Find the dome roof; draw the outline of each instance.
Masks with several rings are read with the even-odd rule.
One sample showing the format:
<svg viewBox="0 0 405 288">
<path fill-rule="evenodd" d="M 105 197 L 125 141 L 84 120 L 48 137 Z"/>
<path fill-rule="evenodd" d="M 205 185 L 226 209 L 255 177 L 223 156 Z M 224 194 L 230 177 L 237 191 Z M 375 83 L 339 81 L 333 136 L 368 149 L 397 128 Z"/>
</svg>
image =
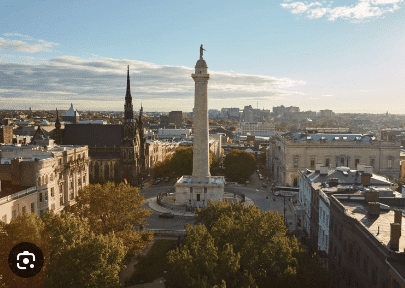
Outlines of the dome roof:
<svg viewBox="0 0 405 288">
<path fill-rule="evenodd" d="M 205 60 L 203 59 L 199 59 L 196 64 L 195 68 L 208 68 L 208 67 Z"/>
</svg>

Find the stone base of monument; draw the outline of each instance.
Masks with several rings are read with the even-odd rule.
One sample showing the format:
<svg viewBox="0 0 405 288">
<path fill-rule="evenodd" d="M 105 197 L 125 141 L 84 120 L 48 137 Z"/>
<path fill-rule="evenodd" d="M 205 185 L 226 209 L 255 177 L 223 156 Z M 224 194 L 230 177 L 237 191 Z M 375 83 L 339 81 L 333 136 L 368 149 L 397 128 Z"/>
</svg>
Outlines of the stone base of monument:
<svg viewBox="0 0 405 288">
<path fill-rule="evenodd" d="M 224 201 L 224 194 L 225 178 L 222 176 L 214 176 L 204 177 L 203 179 L 192 176 L 182 176 L 175 185 L 175 205 L 186 205 L 189 207 L 206 207 L 210 199 L 214 202 L 220 201 Z"/>
</svg>

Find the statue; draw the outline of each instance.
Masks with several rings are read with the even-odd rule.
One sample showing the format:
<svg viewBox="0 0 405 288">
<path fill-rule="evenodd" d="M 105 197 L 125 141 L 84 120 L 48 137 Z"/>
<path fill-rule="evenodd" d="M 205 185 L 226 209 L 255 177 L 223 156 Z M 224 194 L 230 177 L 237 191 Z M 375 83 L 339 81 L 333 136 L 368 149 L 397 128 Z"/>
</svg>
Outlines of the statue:
<svg viewBox="0 0 405 288">
<path fill-rule="evenodd" d="M 207 51 L 204 49 L 203 48 L 203 44 L 201 44 L 200 49 L 200 59 L 203 59 L 203 51 Z"/>
</svg>

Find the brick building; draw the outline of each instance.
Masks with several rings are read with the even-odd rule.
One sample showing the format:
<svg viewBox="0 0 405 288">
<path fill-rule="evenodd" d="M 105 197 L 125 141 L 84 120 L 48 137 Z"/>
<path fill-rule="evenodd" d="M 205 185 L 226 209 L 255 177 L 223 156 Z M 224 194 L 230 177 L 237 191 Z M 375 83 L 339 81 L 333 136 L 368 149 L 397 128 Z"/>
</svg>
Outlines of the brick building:
<svg viewBox="0 0 405 288">
<path fill-rule="evenodd" d="M 12 143 L 13 137 L 13 126 L 0 126 L 0 143 L 7 144 L 8 144 Z"/>
</svg>

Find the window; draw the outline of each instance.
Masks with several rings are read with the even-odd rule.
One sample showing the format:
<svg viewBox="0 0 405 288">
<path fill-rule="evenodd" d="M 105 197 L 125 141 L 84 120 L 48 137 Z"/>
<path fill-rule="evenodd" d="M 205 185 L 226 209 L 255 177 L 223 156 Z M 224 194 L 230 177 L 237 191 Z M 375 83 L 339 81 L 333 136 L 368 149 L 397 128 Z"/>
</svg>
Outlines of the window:
<svg viewBox="0 0 405 288">
<path fill-rule="evenodd" d="M 73 157 L 71 155 L 69 158 L 69 162 L 72 162 L 73 161 Z"/>
<path fill-rule="evenodd" d="M 23 206 L 22 209 L 22 213 L 26 213 L 26 206 Z"/>
<path fill-rule="evenodd" d="M 62 159 L 60 157 L 59 161 L 59 165 L 62 165 Z"/>
<path fill-rule="evenodd" d="M 200 198 L 200 194 L 197 194 L 197 201 L 201 201 Z"/>
<path fill-rule="evenodd" d="M 69 184 L 69 188 L 72 189 L 73 189 L 73 182 L 72 180 Z"/>
<path fill-rule="evenodd" d="M 60 185 L 59 188 L 59 192 L 62 193 L 63 193 L 63 185 Z"/>
<path fill-rule="evenodd" d="M 310 161 L 310 165 L 311 169 L 314 169 L 315 167 L 315 158 L 311 158 Z"/>
<path fill-rule="evenodd" d="M 83 183 L 86 183 L 86 176 L 83 176 Z"/>
<path fill-rule="evenodd" d="M 207 187 L 204 187 L 204 193 L 207 193 Z"/>
<path fill-rule="evenodd" d="M 62 206 L 64 201 L 63 200 L 63 195 L 60 195 L 60 206 Z"/>
<path fill-rule="evenodd" d="M 63 174 L 61 172 L 59 175 L 59 179 L 63 179 Z"/>
<path fill-rule="evenodd" d="M 48 175 L 46 175 L 45 178 L 45 184 L 48 184 Z"/>
<path fill-rule="evenodd" d="M 43 198 L 42 200 L 42 193 L 39 193 L 39 202 L 42 202 Z"/>
<path fill-rule="evenodd" d="M 341 166 L 344 166 L 344 158 L 343 157 L 339 160 L 342 160 L 340 162 Z"/>
<path fill-rule="evenodd" d="M 51 191 L 51 197 L 54 197 L 54 188 L 52 186 Z"/>
<path fill-rule="evenodd" d="M 13 210 L 12 213 L 12 219 L 16 219 L 16 210 Z"/>
<path fill-rule="evenodd" d="M 190 193 L 193 193 L 193 187 L 190 187 Z"/>
<path fill-rule="evenodd" d="M 330 158 L 326 158 L 325 164 L 328 168 L 330 165 Z"/>
<path fill-rule="evenodd" d="M 31 213 L 35 213 L 35 202 L 32 202 L 31 205 Z"/>
<path fill-rule="evenodd" d="M 294 164 L 294 168 L 297 168 L 298 166 L 298 158 L 299 160 L 298 156 L 294 156 L 293 162 Z"/>
<path fill-rule="evenodd" d="M 51 209 L 52 211 L 55 210 L 55 204 L 51 204 Z"/>
<path fill-rule="evenodd" d="M 51 173 L 50 177 L 50 181 L 53 181 L 53 173 Z"/>
<path fill-rule="evenodd" d="M 358 165 L 359 165 L 360 159 L 355 159 L 355 166 L 356 170 Z"/>
<path fill-rule="evenodd" d="M 370 159 L 370 167 L 371 165 L 374 169 L 375 162 L 375 159 Z"/>
<path fill-rule="evenodd" d="M 392 167 L 392 161 L 390 158 L 388 161 L 388 169 L 391 169 Z"/>
<path fill-rule="evenodd" d="M 45 201 L 48 201 L 48 192 L 44 192 L 45 197 Z"/>
<path fill-rule="evenodd" d="M 70 195 L 70 199 L 73 200 L 74 199 L 74 195 L 73 191 Z"/>
</svg>

